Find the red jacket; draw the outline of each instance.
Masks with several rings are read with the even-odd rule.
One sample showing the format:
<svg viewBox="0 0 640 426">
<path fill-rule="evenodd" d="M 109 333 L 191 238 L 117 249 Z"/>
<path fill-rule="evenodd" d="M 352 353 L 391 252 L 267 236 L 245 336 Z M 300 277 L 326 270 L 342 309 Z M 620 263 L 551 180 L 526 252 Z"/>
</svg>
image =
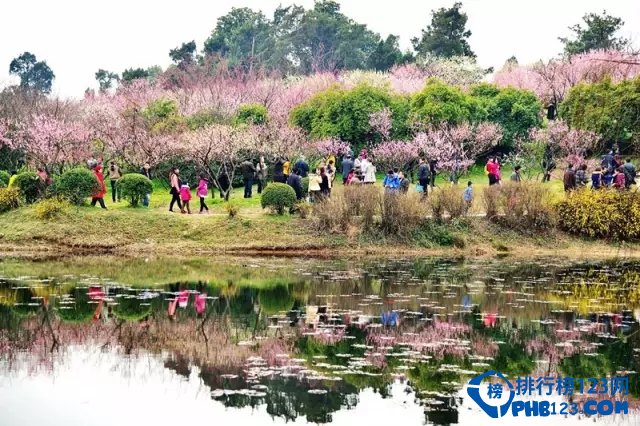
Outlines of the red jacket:
<svg viewBox="0 0 640 426">
<path fill-rule="evenodd" d="M 102 167 L 98 165 L 98 166 L 95 167 L 94 172 L 99 184 L 99 189 L 91 196 L 94 198 L 103 198 L 106 193 L 106 187 L 104 183 L 104 177 L 102 173 Z"/>
</svg>

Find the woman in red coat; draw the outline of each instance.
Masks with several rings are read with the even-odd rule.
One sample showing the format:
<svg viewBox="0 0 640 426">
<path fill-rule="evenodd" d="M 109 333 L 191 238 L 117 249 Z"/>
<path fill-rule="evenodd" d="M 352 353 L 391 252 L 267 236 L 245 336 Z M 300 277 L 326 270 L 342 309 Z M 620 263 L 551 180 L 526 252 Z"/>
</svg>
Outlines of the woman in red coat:
<svg viewBox="0 0 640 426">
<path fill-rule="evenodd" d="M 91 206 L 95 206 L 97 202 L 100 204 L 101 208 L 106 209 L 104 201 L 104 196 L 106 193 L 106 187 L 104 183 L 104 177 L 102 173 L 102 165 L 96 165 L 93 170 L 95 176 L 98 181 L 99 185 L 98 189 L 92 196 Z"/>
</svg>

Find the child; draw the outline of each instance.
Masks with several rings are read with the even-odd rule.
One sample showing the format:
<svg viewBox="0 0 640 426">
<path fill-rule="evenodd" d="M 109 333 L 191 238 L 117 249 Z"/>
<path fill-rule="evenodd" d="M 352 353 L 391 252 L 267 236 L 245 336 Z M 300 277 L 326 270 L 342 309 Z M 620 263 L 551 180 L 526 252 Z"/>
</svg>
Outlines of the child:
<svg viewBox="0 0 640 426">
<path fill-rule="evenodd" d="M 209 210 L 205 202 L 205 198 L 208 194 L 208 180 L 204 175 L 200 175 L 199 183 L 197 189 L 197 194 L 200 199 L 200 213 L 201 215 L 205 209 L 208 214 Z"/>
<path fill-rule="evenodd" d="M 473 200 L 473 193 L 472 182 L 468 181 L 467 187 L 465 189 L 463 193 L 463 199 L 465 202 L 467 206 L 468 211 L 471 207 Z"/>
<path fill-rule="evenodd" d="M 182 206 L 181 213 L 185 213 L 185 207 L 189 215 L 190 214 L 191 214 L 189 203 L 191 199 L 191 193 L 189 185 L 185 182 L 181 185 L 180 190 L 180 197 L 182 202 Z"/>
<path fill-rule="evenodd" d="M 625 180 L 625 175 L 623 167 L 618 167 L 615 172 L 614 177 L 614 181 L 613 185 L 616 189 L 620 190 L 625 189 L 626 185 Z"/>
<path fill-rule="evenodd" d="M 600 189 L 602 185 L 602 177 L 601 168 L 599 167 L 594 170 L 591 176 L 592 185 L 592 189 Z"/>
</svg>

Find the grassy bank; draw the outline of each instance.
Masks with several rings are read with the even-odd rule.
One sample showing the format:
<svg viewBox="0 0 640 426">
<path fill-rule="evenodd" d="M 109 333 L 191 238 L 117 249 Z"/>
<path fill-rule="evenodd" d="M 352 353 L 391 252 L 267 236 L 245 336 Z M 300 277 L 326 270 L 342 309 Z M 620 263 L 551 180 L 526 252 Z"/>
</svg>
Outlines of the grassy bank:
<svg viewBox="0 0 640 426">
<path fill-rule="evenodd" d="M 191 214 L 169 213 L 168 208 L 170 197 L 166 188 L 157 185 L 149 208 L 130 208 L 125 201 L 113 203 L 109 193 L 106 198 L 108 210 L 86 206 L 65 208 L 61 214 L 49 220 L 38 219 L 33 206 L 24 206 L 0 216 L 0 253 L 22 256 L 53 256 L 63 254 L 113 254 L 133 256 L 154 254 L 179 257 L 216 254 L 248 254 L 305 255 L 340 257 L 354 257 L 368 254 L 389 255 L 464 255 L 477 256 L 507 254 L 514 256 L 557 255 L 569 257 L 640 257 L 640 250 L 634 244 L 618 244 L 581 239 L 553 230 L 533 235 L 525 235 L 488 223 L 482 216 L 482 203 L 480 199 L 486 178 L 481 170 L 472 170 L 471 174 L 461 179 L 461 184 L 472 179 L 476 189 L 476 201 L 472 209 L 472 217 L 454 225 L 434 225 L 408 240 L 356 232 L 336 233 L 319 232 L 312 219 L 302 219 L 297 216 L 275 216 L 261 209 L 259 196 L 255 193 L 252 199 L 243 199 L 241 190 L 234 191 L 230 201 L 240 209 L 237 217 L 229 218 L 221 199 L 208 197 L 209 214 L 198 214 L 198 199 L 194 197 Z M 548 186 L 553 198 L 562 197 L 561 181 L 555 180 Z M 343 189 L 339 183 L 333 190 L 339 193 Z M 443 179 L 438 185 L 449 185 Z"/>
</svg>

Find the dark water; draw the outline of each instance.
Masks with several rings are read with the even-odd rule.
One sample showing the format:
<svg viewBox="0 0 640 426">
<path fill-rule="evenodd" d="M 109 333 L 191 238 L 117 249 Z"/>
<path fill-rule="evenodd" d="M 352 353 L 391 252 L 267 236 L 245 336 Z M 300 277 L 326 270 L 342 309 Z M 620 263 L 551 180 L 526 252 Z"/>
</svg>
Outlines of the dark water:
<svg viewBox="0 0 640 426">
<path fill-rule="evenodd" d="M 640 347 L 640 263 L 624 262 L 571 263 L 560 260 L 528 262 L 510 260 L 472 261 L 445 259 L 402 259 L 352 262 L 300 259 L 235 259 L 211 260 L 148 259 L 128 261 L 98 258 L 41 262 L 0 260 L 0 426 L 29 425 L 250 424 L 314 423 L 387 425 L 512 424 L 640 424 L 638 412 Z M 628 395 L 614 398 L 629 403 L 628 414 L 589 416 L 583 414 L 491 419 L 467 395 L 467 384 L 473 376 L 494 369 L 513 381 L 520 377 L 546 377 L 555 382 L 559 377 L 590 378 L 628 377 Z M 549 403 L 582 403 L 587 396 L 575 394 L 544 396 Z"/>
</svg>

